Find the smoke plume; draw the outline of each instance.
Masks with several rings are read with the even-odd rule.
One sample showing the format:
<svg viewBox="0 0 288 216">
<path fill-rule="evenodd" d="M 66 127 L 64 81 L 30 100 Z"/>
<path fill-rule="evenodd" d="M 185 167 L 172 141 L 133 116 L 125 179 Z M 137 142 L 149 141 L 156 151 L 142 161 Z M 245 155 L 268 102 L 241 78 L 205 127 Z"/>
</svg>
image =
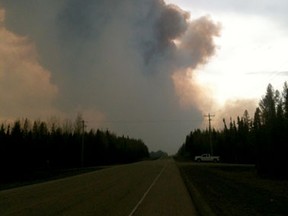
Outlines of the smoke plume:
<svg viewBox="0 0 288 216">
<path fill-rule="evenodd" d="M 25 37 L 18 36 L 7 30 L 5 26 L 5 11 L 0 8 L 0 90 L 0 112 L 1 118 L 11 119 L 17 117 L 23 117 L 23 116 L 36 118 L 43 115 L 48 115 L 52 113 L 54 109 L 52 105 L 53 100 L 57 94 L 57 87 L 50 82 L 50 72 L 45 69 L 39 64 L 36 50 L 34 45 Z"/>
<path fill-rule="evenodd" d="M 225 104 L 222 109 L 218 110 L 213 122 L 213 127 L 222 129 L 224 125 L 223 123 L 223 119 L 225 119 L 227 124 L 228 124 L 231 120 L 236 122 L 238 117 L 242 118 L 245 110 L 247 110 L 250 118 L 252 119 L 254 116 L 255 111 L 258 103 L 257 100 L 251 99 L 239 99 L 237 100 L 227 100 Z"/>
<path fill-rule="evenodd" d="M 74 114 L 81 111 L 85 119 L 85 112 L 89 113 L 88 123 L 92 128 L 97 122 L 98 126 L 143 139 L 152 150 L 162 149 L 172 152 L 176 150 L 185 135 L 192 129 L 200 125 L 202 117 L 199 95 L 204 95 L 200 85 L 195 87 L 194 72 L 204 65 L 215 52 L 214 36 L 219 36 L 220 27 L 208 17 L 201 17 L 191 21 L 189 13 L 174 5 L 167 5 L 163 0 L 125 0 L 121 1 L 93 0 L 82 1 L 70 0 L 32 1 L 0 0 L 0 4 L 7 12 L 6 26 L 12 34 L 33 42 L 36 48 L 34 54 L 24 53 L 22 57 L 33 56 L 34 62 L 36 53 L 39 63 L 37 71 L 46 76 L 43 80 L 44 84 L 39 86 L 47 89 L 46 94 L 40 98 L 49 98 L 57 96 L 53 101 L 54 108 L 61 112 Z M 179 124 L 166 122 L 173 119 L 180 120 Z M 3 49 L 0 55 L 7 55 Z M 189 123 L 183 121 L 192 119 Z M 92 109 L 95 113 L 93 119 Z M 182 104 L 186 104 L 184 110 Z"/>
</svg>

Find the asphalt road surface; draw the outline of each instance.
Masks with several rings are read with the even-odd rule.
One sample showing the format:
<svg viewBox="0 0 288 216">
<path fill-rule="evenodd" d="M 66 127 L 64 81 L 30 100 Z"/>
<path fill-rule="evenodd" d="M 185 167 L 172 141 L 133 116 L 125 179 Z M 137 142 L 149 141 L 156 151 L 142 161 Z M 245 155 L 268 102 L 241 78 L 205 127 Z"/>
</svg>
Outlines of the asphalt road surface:
<svg viewBox="0 0 288 216">
<path fill-rule="evenodd" d="M 193 204 L 178 171 L 177 167 L 172 159 L 167 160 L 147 161 L 126 165 L 117 166 L 93 172 L 71 177 L 38 184 L 12 189 L 0 191 L 0 215 L 30 215 L 78 215 L 88 215 L 135 216 L 141 216 L 145 215 L 154 216 L 158 215 L 173 216 L 197 215 Z"/>
</svg>

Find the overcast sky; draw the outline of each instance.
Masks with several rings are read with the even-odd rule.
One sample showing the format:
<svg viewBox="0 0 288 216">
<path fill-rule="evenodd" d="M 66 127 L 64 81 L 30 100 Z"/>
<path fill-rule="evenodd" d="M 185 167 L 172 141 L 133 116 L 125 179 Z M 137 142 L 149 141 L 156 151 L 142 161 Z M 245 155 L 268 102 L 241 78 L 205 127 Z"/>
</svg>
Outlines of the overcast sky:
<svg viewBox="0 0 288 216">
<path fill-rule="evenodd" d="M 281 87 L 285 79 L 288 64 L 285 58 L 288 44 L 287 35 L 287 3 L 281 1 L 240 1 L 202 1 L 168 0 L 179 7 L 168 5 L 162 0 L 125 0 L 121 1 L 93 0 L 82 1 L 76 0 L 51 1 L 19 0 L 0 0 L 0 116 L 2 120 L 26 117 L 46 119 L 52 116 L 74 119 L 78 112 L 82 114 L 89 128 L 109 129 L 119 135 L 123 134 L 142 139 L 152 151 L 160 149 L 174 154 L 184 141 L 187 134 L 195 128 L 207 126 L 207 120 L 202 116 L 210 111 L 221 120 L 227 111 L 241 115 L 245 109 L 254 109 L 270 80 Z"/>
</svg>

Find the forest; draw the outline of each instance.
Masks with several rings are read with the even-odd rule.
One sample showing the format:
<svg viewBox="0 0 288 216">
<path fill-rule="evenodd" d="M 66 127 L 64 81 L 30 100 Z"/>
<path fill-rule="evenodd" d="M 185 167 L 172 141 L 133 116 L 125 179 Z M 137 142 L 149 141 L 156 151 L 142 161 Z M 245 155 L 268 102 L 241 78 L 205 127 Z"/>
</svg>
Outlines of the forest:
<svg viewBox="0 0 288 216">
<path fill-rule="evenodd" d="M 213 153 L 220 156 L 223 163 L 244 163 L 255 164 L 258 174 L 263 177 L 280 178 L 288 178 L 288 86 L 286 81 L 283 86 L 282 92 L 275 90 L 271 84 L 268 85 L 265 94 L 260 100 L 252 118 L 246 109 L 242 116 L 238 116 L 236 120 L 231 118 L 228 123 L 226 119 L 223 119 L 223 129 L 211 129 L 211 134 L 208 129 L 203 130 L 197 129 L 191 132 L 187 135 L 184 143 L 178 151 L 178 156 L 192 159 L 197 155 L 210 152 L 210 140 L 213 147 Z"/>
<path fill-rule="evenodd" d="M 73 122 L 68 120 L 61 122 L 55 119 L 47 122 L 39 120 L 33 122 L 27 119 L 17 120 L 12 123 L 2 123 L 0 127 L 0 167 L 2 175 L 1 180 L 6 181 L 20 177 L 26 176 L 36 171 L 41 170 L 63 169 L 81 167 L 87 167 L 113 164 L 134 162 L 149 157 L 149 152 L 147 147 L 142 140 L 130 138 L 125 136 L 118 136 L 108 130 L 104 131 L 98 130 L 97 131 L 91 130 L 87 132 L 84 129 L 84 121 L 79 114 Z"/>
</svg>

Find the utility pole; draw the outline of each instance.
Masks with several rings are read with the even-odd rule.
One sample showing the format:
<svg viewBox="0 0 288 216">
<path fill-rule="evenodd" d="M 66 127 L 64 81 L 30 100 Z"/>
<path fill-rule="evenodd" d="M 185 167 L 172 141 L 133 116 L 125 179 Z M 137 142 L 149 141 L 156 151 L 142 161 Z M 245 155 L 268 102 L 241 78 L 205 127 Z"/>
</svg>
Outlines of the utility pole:
<svg viewBox="0 0 288 216">
<path fill-rule="evenodd" d="M 209 127 L 209 135 L 210 149 L 210 154 L 213 155 L 213 148 L 212 143 L 211 128 L 211 121 L 212 121 L 211 117 L 215 117 L 215 115 L 211 115 L 209 112 L 208 115 L 204 115 L 204 117 L 208 117 Z"/>
<path fill-rule="evenodd" d="M 82 125 L 82 134 L 81 149 L 81 165 L 83 168 L 84 164 L 84 142 L 85 128 L 85 121 L 83 120 L 81 121 Z"/>
</svg>

